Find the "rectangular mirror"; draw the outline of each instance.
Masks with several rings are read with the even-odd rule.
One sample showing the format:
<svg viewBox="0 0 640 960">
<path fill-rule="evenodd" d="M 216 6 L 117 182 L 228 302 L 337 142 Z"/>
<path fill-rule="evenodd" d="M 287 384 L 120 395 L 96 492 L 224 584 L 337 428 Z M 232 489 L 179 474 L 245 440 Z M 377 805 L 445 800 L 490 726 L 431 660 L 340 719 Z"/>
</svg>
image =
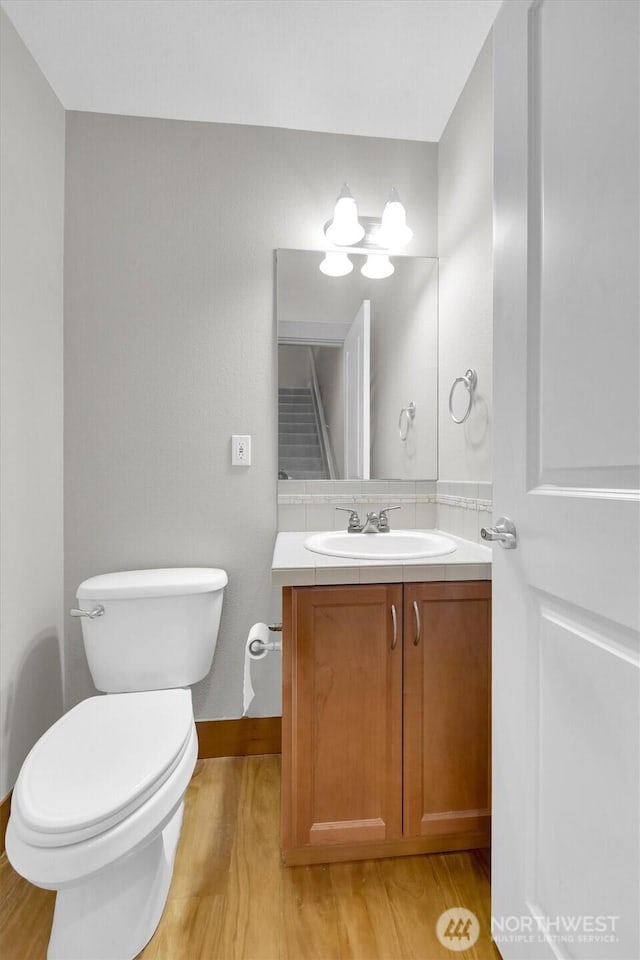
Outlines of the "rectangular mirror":
<svg viewBox="0 0 640 960">
<path fill-rule="evenodd" d="M 348 252 L 354 269 L 346 276 L 326 276 L 319 270 L 323 251 L 277 250 L 277 322 L 278 354 L 279 478 L 283 480 L 384 479 L 437 479 L 438 330 L 437 259 L 417 257 L 393 257 L 394 273 L 383 279 L 368 279 L 360 273 L 367 255 Z"/>
</svg>

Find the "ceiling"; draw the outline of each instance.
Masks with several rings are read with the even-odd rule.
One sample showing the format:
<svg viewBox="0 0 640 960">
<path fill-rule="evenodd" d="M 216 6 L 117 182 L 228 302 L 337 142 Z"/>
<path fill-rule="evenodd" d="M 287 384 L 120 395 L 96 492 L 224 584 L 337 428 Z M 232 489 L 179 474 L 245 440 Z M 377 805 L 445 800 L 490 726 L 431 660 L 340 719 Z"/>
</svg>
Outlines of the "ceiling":
<svg viewBox="0 0 640 960">
<path fill-rule="evenodd" d="M 190 120 L 251 124 L 365 136 L 438 141 L 503 0 L 0 0 L 3 7 L 65 108 L 72 110 Z"/>
</svg>

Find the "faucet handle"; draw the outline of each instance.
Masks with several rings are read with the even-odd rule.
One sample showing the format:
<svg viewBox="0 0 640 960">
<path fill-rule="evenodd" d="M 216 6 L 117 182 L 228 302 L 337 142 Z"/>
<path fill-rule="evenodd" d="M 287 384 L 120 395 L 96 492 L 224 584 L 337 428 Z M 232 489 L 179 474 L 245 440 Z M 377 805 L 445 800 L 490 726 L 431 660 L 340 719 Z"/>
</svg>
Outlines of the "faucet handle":
<svg viewBox="0 0 640 960">
<path fill-rule="evenodd" d="M 349 513 L 348 532 L 361 532 L 362 528 L 362 524 L 358 512 L 352 508 L 336 506 L 335 509 L 341 511 Z"/>
<path fill-rule="evenodd" d="M 401 505 L 394 505 L 383 508 L 379 512 L 379 532 L 388 532 L 390 529 L 388 518 L 388 511 L 394 510 L 401 509 Z"/>
</svg>

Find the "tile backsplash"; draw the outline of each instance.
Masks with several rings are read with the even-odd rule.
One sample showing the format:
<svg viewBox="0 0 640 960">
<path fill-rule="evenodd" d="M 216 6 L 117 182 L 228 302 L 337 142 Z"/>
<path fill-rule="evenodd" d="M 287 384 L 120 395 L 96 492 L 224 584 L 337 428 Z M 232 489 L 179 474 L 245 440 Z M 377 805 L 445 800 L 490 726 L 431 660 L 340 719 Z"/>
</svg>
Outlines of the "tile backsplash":
<svg viewBox="0 0 640 960">
<path fill-rule="evenodd" d="M 475 542 L 481 542 L 480 528 L 491 523 L 492 497 L 492 483 L 455 481 L 376 481 L 278 481 L 278 530 L 283 532 L 346 529 L 348 516 L 336 507 L 352 507 L 361 514 L 395 504 L 401 505 L 401 510 L 392 512 L 390 519 L 393 529 L 439 529 Z"/>
</svg>

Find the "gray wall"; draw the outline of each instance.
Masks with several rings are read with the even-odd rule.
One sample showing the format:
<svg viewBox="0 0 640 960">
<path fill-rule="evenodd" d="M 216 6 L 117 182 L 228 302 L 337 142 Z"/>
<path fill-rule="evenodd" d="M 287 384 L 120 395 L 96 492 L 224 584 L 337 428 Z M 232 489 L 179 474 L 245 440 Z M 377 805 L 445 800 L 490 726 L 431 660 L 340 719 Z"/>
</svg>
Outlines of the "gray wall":
<svg viewBox="0 0 640 960">
<path fill-rule="evenodd" d="M 440 264 L 439 277 L 439 479 L 444 480 L 470 480 L 485 481 L 491 479 L 492 349 L 492 277 L 493 131 L 492 38 L 490 34 L 482 50 L 439 143 L 438 181 L 439 247 Z M 468 367 L 476 368 L 478 380 L 475 405 L 465 425 L 454 425 L 448 410 L 449 391 L 455 377 L 463 375 Z M 464 386 L 458 385 L 455 403 L 464 401 Z"/>
<path fill-rule="evenodd" d="M 278 347 L 278 384 L 280 388 L 307 389 L 309 382 L 309 364 L 308 349 L 307 345 L 281 344 Z"/>
<path fill-rule="evenodd" d="M 2 211 L 0 242 L 0 304 L 2 317 L 0 341 L 2 395 L 0 431 L 1 435 L 0 521 L 2 528 L 0 567 L 0 799 L 8 792 L 30 747 L 63 711 L 62 668 L 63 493 L 62 484 L 63 402 L 63 297 L 63 246 L 65 113 L 5 14 L 0 9 L 0 130 L 1 154 L 0 203 Z"/>
<path fill-rule="evenodd" d="M 437 145 L 272 129 L 72 113 L 67 116 L 67 193 L 65 239 L 65 551 L 65 606 L 71 605 L 77 584 L 88 576 L 117 569 L 187 564 L 220 565 L 230 573 L 213 673 L 194 691 L 198 718 L 237 717 L 241 712 L 243 648 L 250 624 L 275 610 L 275 593 L 270 586 L 270 563 L 276 528 L 276 362 L 274 300 L 274 249 L 281 247 L 320 249 L 323 229 L 343 180 L 349 181 L 363 215 L 379 215 L 391 184 L 397 186 L 408 209 L 416 237 L 408 253 L 434 257 L 437 244 Z M 66 639 L 69 704 L 93 692 L 77 624 L 69 624 Z M 230 434 L 247 433 L 253 436 L 253 467 L 230 467 Z M 279 673 L 273 669 L 271 695 L 259 694 L 262 713 L 279 712 Z"/>
<path fill-rule="evenodd" d="M 377 295 L 371 304 L 371 478 L 418 480 L 437 479 L 438 473 L 438 273 L 436 260 L 412 260 L 397 258 L 395 262 L 397 281 L 392 288 L 382 281 Z M 412 401 L 416 404 L 416 416 L 407 432 L 406 416 L 401 426 L 407 433 L 407 441 L 401 442 L 398 425 L 400 412 Z"/>
</svg>

